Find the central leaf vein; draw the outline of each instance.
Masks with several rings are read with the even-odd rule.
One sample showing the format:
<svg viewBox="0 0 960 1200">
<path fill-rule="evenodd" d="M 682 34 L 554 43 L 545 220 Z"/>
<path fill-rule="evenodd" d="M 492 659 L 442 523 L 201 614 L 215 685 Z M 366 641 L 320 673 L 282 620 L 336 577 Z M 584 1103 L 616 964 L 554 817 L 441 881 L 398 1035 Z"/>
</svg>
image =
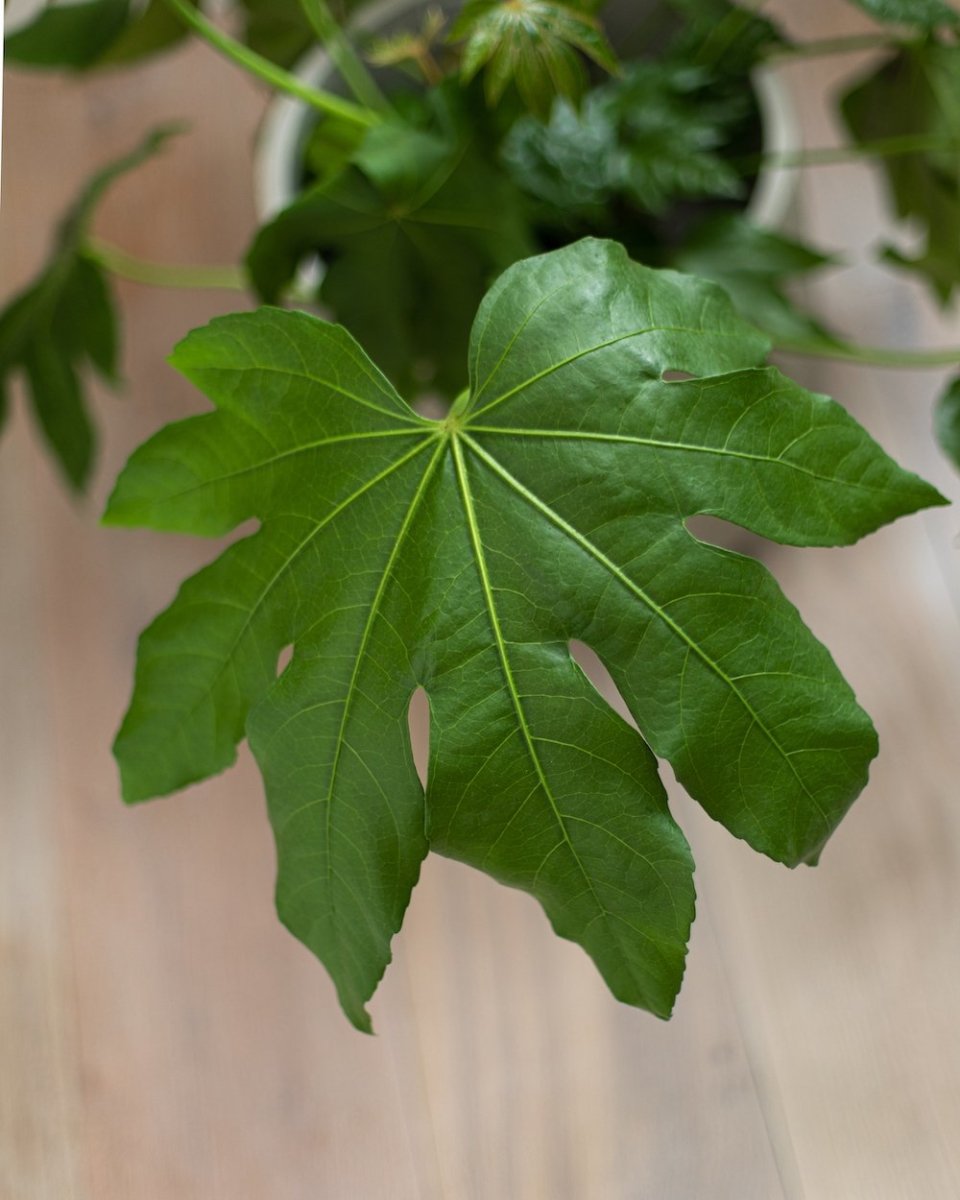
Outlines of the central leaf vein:
<svg viewBox="0 0 960 1200">
<path fill-rule="evenodd" d="M 478 443 L 464 432 L 462 438 L 474 453 L 507 485 L 582 549 L 638 599 L 720 679 L 724 682 L 755 724 L 783 759 L 805 795 L 811 801 L 827 827 L 829 823 L 818 799 L 811 791 L 772 729 L 764 722 L 747 697 L 720 665 L 649 594 L 632 579 L 597 546 L 507 470 Z"/>
</svg>

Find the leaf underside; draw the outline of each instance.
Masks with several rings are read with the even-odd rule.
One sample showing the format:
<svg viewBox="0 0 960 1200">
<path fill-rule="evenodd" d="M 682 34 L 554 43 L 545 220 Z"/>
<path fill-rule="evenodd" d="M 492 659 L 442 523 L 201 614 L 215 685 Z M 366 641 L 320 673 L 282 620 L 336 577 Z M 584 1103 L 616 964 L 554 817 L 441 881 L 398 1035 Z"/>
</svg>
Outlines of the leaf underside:
<svg viewBox="0 0 960 1200">
<path fill-rule="evenodd" d="M 784 863 L 812 861 L 866 780 L 876 734 L 838 670 L 761 564 L 696 541 L 684 521 L 705 512 L 797 546 L 847 544 L 889 519 L 941 500 L 933 488 L 898 468 L 842 409 L 761 365 L 768 347 L 712 284 L 635 265 L 615 243 L 588 241 L 510 267 L 480 305 L 470 345 L 469 391 L 443 422 L 427 421 L 410 409 L 344 330 L 303 314 L 269 309 L 221 319 L 189 335 L 172 362 L 213 400 L 217 410 L 165 428 L 133 455 L 108 506 L 107 521 L 218 536 L 254 516 L 262 525 L 190 580 L 141 638 L 135 693 L 115 746 L 128 801 L 169 792 L 227 767 L 245 732 L 262 771 L 279 852 L 278 905 L 283 921 L 327 964 L 348 1017 L 361 1028 L 427 849 L 459 859 L 537 897 L 558 933 L 583 945 L 618 998 L 668 1016 L 680 984 L 694 901 L 691 852 L 669 813 L 654 754 L 669 760 L 686 789 L 737 836 Z M 613 713 L 570 657 L 571 639 L 588 643 L 608 666 L 643 736 Z M 430 696 L 431 744 L 426 796 L 414 769 L 405 717 L 416 687 Z M 292 642 L 295 654 L 277 679 L 278 653 Z M 696 377 L 664 383 L 667 369 Z"/>
</svg>

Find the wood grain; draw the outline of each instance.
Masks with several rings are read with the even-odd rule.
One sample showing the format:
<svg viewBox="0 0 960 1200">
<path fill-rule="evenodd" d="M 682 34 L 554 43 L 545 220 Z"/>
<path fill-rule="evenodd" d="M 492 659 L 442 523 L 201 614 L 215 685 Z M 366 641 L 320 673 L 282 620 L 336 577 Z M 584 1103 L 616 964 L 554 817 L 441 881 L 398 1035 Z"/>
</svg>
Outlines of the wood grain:
<svg viewBox="0 0 960 1200">
<path fill-rule="evenodd" d="M 243 302 L 230 294 L 172 294 L 124 285 L 126 397 L 96 396 L 104 443 L 93 497 L 69 502 L 20 410 L 0 443 L 2 803 L 0 807 L 0 1197 L 11 1200 L 711 1200 L 943 1200 L 960 1194 L 960 1059 L 954 1016 L 960 1009 L 960 808 L 955 801 L 960 673 L 958 519 L 950 509 L 902 523 L 846 552 L 771 552 L 770 564 L 876 716 L 884 747 L 870 785 L 815 871 L 787 872 L 750 854 L 677 795 L 676 809 L 697 853 L 700 903 L 688 975 L 675 1019 L 668 1025 L 615 1004 L 578 948 L 555 939 L 534 902 L 448 861 L 429 860 L 373 1012 L 379 1037 L 366 1039 L 346 1026 L 324 973 L 272 916 L 273 852 L 258 777 L 245 753 L 234 771 L 177 797 L 125 811 L 108 747 L 127 698 L 136 634 L 185 574 L 211 556 L 209 543 L 98 529 L 95 516 L 122 458 L 159 422 L 195 409 L 198 400 L 162 361 L 187 328 Z M 53 218 L 91 166 L 134 143 L 144 126 L 199 112 L 196 130 L 110 197 L 100 227 L 126 249 L 168 261 L 228 262 L 238 256 L 253 225 L 248 159 L 263 97 L 198 47 L 129 78 L 120 74 L 80 83 L 9 74 L 0 257 L 4 294 L 22 283 L 40 260 Z M 891 450 L 958 496 L 958 484 L 931 450 L 926 421 L 938 378 L 804 365 L 804 380 L 849 402 Z M 869 340 L 960 339 L 956 318 L 937 322 L 917 290 L 864 266 L 829 280 L 819 300 Z M 859 251 L 878 237 L 883 214 L 870 176 L 839 168 L 802 191 L 805 222 L 825 243 Z M 822 36 L 853 26 L 849 6 L 824 2 L 786 13 L 800 34 Z M 832 135 L 820 100 L 803 104 L 809 143 Z M 849 62 L 817 65 L 817 95 Z"/>
</svg>

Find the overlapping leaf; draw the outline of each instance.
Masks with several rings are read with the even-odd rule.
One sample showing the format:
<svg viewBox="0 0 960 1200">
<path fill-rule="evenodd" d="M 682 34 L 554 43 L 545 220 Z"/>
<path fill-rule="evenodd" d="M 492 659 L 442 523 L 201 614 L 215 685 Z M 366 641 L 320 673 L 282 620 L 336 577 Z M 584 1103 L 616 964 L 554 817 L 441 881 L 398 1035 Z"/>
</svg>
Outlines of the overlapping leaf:
<svg viewBox="0 0 960 1200">
<path fill-rule="evenodd" d="M 262 298 L 273 302 L 294 277 L 301 260 L 318 253 L 326 264 L 318 295 L 399 386 L 412 387 L 418 366 L 432 389 L 452 396 L 466 384 L 465 362 L 470 320 L 491 280 L 504 268 L 530 251 L 517 190 L 472 145 L 409 124 L 386 122 L 368 134 L 348 166 L 305 193 L 258 233 L 247 258 L 252 279 Z"/>
<path fill-rule="evenodd" d="M 546 122 L 529 116 L 516 121 L 503 145 L 503 159 L 515 182 L 568 220 L 591 218 L 623 199 L 646 212 L 659 213 L 681 197 L 740 197 L 745 191 L 744 180 L 720 153 L 735 125 L 745 117 L 745 103 L 729 104 L 714 96 L 706 103 L 709 75 L 695 68 L 637 62 L 626 68 L 622 77 L 592 89 L 579 110 L 566 100 L 556 101 Z"/>
<path fill-rule="evenodd" d="M 7 408 L 6 394 L 11 374 L 24 373 L 35 416 L 68 481 L 76 488 L 83 488 L 92 465 L 95 436 L 84 402 L 82 378 L 84 367 L 94 367 L 106 381 L 116 381 L 116 319 L 108 282 L 97 260 L 87 247 L 88 224 L 103 192 L 120 175 L 137 166 L 156 151 L 172 130 L 161 130 L 151 134 L 140 148 L 103 169 L 89 182 L 61 224 L 52 257 L 39 276 L 0 313 L 0 422 Z"/>
<path fill-rule="evenodd" d="M 917 144 L 916 150 L 904 145 L 904 152 L 885 158 L 883 166 L 898 217 L 913 220 L 923 232 L 925 245 L 915 258 L 894 248 L 887 248 L 886 258 L 923 276 L 943 304 L 948 303 L 960 285 L 960 46 L 932 39 L 904 46 L 846 95 L 841 108 L 854 138 L 862 144 L 898 137 Z"/>
<path fill-rule="evenodd" d="M 263 772 L 279 851 L 278 903 L 283 920 L 328 966 L 350 1019 L 367 1028 L 365 1005 L 390 957 L 390 946 L 428 848 L 462 860 L 538 897 L 558 933 L 583 945 L 618 998 L 668 1015 L 679 985 L 694 899 L 691 856 L 668 811 L 653 754 L 667 758 L 688 790 L 736 835 L 783 862 L 812 861 L 865 781 L 875 733 L 831 659 L 759 563 L 698 542 L 684 527 L 690 515 L 708 512 L 789 544 L 843 545 L 890 519 L 940 500 L 934 489 L 898 468 L 842 409 L 761 366 L 767 347 L 712 284 L 634 265 L 614 243 L 587 241 L 510 267 L 483 300 L 471 337 L 468 390 L 440 423 L 416 416 L 342 328 L 278 309 L 221 319 L 187 337 L 172 361 L 213 400 L 217 411 L 166 428 L 133 455 L 108 506 L 109 522 L 218 535 L 255 516 L 262 526 L 189 581 L 142 638 L 133 700 L 115 744 L 128 801 L 168 792 L 226 767 L 245 731 Z M 610 668 L 643 736 L 615 716 L 570 657 L 571 638 L 589 643 Z M 414 769 L 406 725 L 408 702 L 419 685 L 431 699 L 431 756 L 425 797 Z M 293 658 L 277 679 L 278 654 L 292 642 Z M 686 382 L 663 382 L 665 370 L 690 374 Z"/>
</svg>

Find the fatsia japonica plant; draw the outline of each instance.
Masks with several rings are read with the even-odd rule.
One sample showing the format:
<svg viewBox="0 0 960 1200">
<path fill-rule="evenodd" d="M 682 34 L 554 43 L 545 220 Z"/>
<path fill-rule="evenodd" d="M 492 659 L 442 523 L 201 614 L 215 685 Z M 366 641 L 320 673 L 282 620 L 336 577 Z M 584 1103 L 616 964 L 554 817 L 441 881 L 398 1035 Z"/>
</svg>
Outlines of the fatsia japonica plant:
<svg viewBox="0 0 960 1200">
<path fill-rule="evenodd" d="M 847 44 L 793 45 L 774 23 L 729 0 L 678 0 L 626 6 L 594 0 L 474 0 L 435 7 L 400 1 L 392 23 L 319 0 L 241 0 L 217 23 L 191 0 L 91 0 L 47 9 L 8 40 L 7 55 L 21 64 L 99 70 L 170 48 L 191 33 L 305 106 L 295 192 L 253 235 L 241 279 L 222 272 L 183 281 L 251 287 L 265 306 L 218 319 L 183 339 L 170 359 L 214 407 L 161 430 L 132 455 L 109 500 L 106 523 L 217 537 L 259 523 L 190 580 L 141 637 L 132 701 L 114 745 L 128 802 L 166 794 L 229 767 L 246 736 L 262 772 L 279 855 L 277 898 L 281 919 L 327 965 L 348 1018 L 361 1030 L 425 856 L 433 849 L 536 896 L 557 933 L 582 945 L 617 998 L 667 1017 L 679 989 L 694 906 L 693 856 L 668 807 L 658 757 L 711 816 L 758 851 L 790 866 L 813 862 L 866 781 L 877 737 L 847 682 L 759 560 L 701 541 L 691 519 L 711 515 L 788 546 L 845 546 L 893 519 L 945 501 L 932 486 L 898 466 L 843 408 L 769 366 L 771 348 L 871 359 L 790 298 L 788 281 L 831 260 L 819 250 L 751 221 L 749 199 L 764 165 L 763 113 L 751 77 L 768 60 L 847 50 Z M 896 213 L 923 232 L 921 252 L 885 247 L 886 259 L 919 274 L 945 304 L 960 284 L 960 21 L 941 0 L 854 0 L 874 18 L 881 57 L 842 98 L 849 148 L 788 154 L 792 166 L 849 153 L 882 160 Z M 160 146 L 165 132 L 96 178 L 63 225 L 50 266 L 0 317 L 0 374 L 24 371 L 43 430 L 74 486 L 86 482 L 93 452 L 80 389 L 84 362 L 113 377 L 117 344 L 108 275 L 175 283 L 176 271 L 133 259 L 89 233 L 94 202 L 112 178 Z M 425 785 L 415 769 L 406 716 L 418 688 L 430 701 L 430 749 Z M 634 722 L 621 719 L 574 659 L 574 642 L 590 646 L 606 666 Z M 941 443 L 956 458 L 960 444 L 960 391 L 955 383 L 939 409 Z M 288 69 L 319 40 L 327 52 L 321 78 Z"/>
</svg>

